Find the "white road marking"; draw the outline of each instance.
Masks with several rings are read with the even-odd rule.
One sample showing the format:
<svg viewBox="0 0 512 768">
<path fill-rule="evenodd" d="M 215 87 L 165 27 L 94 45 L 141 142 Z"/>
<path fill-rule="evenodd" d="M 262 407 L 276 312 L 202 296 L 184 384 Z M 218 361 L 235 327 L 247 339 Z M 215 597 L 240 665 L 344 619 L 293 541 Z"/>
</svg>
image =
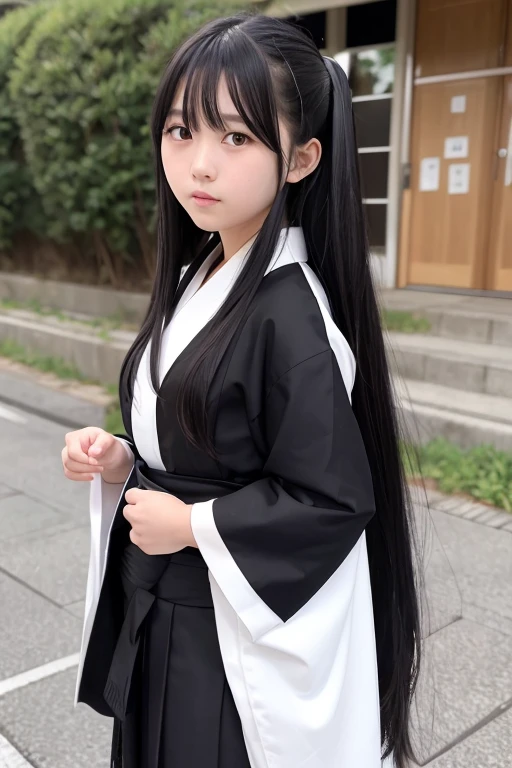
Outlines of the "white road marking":
<svg viewBox="0 0 512 768">
<path fill-rule="evenodd" d="M 0 696 L 4 695 L 18 689 L 79 665 L 79 653 L 47 663 L 39 667 L 29 670 L 0 682 Z M 4 767 L 0 761 L 0 768 Z"/>
<path fill-rule="evenodd" d="M 0 417 L 15 423 L 23 424 L 27 423 L 27 419 L 22 416 L 16 411 L 0 404 Z"/>
<path fill-rule="evenodd" d="M 31 768 L 30 764 L 25 759 L 1 734 L 0 736 L 0 768 Z"/>
</svg>

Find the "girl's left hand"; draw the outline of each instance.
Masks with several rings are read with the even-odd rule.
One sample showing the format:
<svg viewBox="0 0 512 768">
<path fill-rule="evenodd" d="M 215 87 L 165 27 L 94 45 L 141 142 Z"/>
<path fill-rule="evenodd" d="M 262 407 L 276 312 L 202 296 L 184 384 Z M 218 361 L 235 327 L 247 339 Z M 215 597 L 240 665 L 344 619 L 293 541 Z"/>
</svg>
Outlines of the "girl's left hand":
<svg viewBox="0 0 512 768">
<path fill-rule="evenodd" d="M 125 498 L 128 503 L 123 510 L 123 514 L 132 527 L 130 533 L 130 540 L 148 555 L 168 554 L 176 552 L 188 546 L 197 546 L 192 531 L 190 522 L 191 506 L 186 504 L 171 494 L 138 488 L 131 488 L 125 493 Z"/>
</svg>

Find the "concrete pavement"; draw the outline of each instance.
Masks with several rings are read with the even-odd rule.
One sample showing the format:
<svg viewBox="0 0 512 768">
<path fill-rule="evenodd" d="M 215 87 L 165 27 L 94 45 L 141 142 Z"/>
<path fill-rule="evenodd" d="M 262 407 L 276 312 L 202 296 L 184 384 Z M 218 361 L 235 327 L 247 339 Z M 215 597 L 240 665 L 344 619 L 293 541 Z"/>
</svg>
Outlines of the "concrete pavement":
<svg viewBox="0 0 512 768">
<path fill-rule="evenodd" d="M 76 654 L 79 647 L 89 541 L 87 512 L 88 484 L 71 483 L 63 476 L 60 459 L 65 427 L 38 416 L 0 403 L 0 662 L 0 768 L 108 768 L 110 723 L 83 706 L 73 709 Z M 435 508 L 442 502 L 434 497 L 431 513 L 426 512 L 422 499 L 417 497 L 416 514 L 419 530 L 427 533 L 424 558 L 431 622 L 423 624 L 427 634 L 425 662 L 417 698 L 416 741 L 422 764 L 434 768 L 512 768 L 512 531 L 506 526 L 499 529 Z"/>
</svg>

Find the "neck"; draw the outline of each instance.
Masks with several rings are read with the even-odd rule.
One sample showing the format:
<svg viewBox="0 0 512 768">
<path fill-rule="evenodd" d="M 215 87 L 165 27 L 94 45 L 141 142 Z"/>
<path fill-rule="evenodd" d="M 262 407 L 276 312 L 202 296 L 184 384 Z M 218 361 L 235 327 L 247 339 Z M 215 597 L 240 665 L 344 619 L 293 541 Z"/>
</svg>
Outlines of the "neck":
<svg viewBox="0 0 512 768">
<path fill-rule="evenodd" d="M 247 242 L 259 232 L 269 212 L 270 209 L 264 211 L 258 216 L 240 226 L 219 232 L 222 244 L 224 257 L 224 261 L 227 261 L 243 247 Z"/>
</svg>

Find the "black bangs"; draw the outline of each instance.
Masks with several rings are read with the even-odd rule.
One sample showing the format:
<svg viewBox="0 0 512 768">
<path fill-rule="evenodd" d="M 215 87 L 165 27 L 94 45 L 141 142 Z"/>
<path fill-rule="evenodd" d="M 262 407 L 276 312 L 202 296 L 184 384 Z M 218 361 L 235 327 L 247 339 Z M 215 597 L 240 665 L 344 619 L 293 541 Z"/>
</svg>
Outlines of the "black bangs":
<svg viewBox="0 0 512 768">
<path fill-rule="evenodd" d="M 215 130 L 226 130 L 227 126 L 218 104 L 218 89 L 223 76 L 236 111 L 249 129 L 263 144 L 278 155 L 282 153 L 280 138 L 277 106 L 271 70 L 265 57 L 248 35 L 238 25 L 226 30 L 218 30 L 217 34 L 207 36 L 192 48 L 185 47 L 171 63 L 168 70 L 167 86 L 162 89 L 161 96 L 165 102 L 160 104 L 159 116 L 164 122 L 180 84 L 185 83 L 182 109 L 184 127 L 197 132 L 202 121 Z"/>
</svg>

